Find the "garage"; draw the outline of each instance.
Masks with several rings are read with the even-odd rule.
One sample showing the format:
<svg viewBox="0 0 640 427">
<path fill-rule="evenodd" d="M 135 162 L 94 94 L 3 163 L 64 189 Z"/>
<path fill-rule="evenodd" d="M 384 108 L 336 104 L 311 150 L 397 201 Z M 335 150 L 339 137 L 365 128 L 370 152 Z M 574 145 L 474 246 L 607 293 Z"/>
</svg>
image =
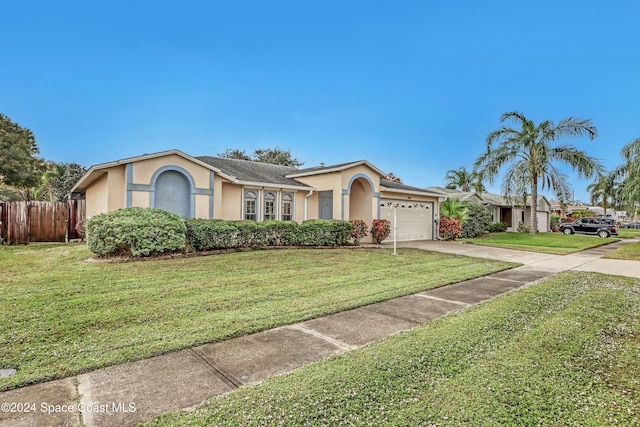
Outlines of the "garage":
<svg viewBox="0 0 640 427">
<path fill-rule="evenodd" d="M 381 199 L 380 208 L 380 218 L 389 220 L 391 224 L 392 232 L 389 239 L 393 239 L 393 234 L 394 206 L 396 210 L 397 220 L 397 241 L 422 240 L 431 240 L 433 237 L 434 219 L 433 214 L 433 202 L 405 200 Z"/>
<path fill-rule="evenodd" d="M 538 230 L 540 232 L 548 232 L 550 231 L 549 222 L 549 212 L 544 212 L 539 211 L 537 212 Z"/>
</svg>

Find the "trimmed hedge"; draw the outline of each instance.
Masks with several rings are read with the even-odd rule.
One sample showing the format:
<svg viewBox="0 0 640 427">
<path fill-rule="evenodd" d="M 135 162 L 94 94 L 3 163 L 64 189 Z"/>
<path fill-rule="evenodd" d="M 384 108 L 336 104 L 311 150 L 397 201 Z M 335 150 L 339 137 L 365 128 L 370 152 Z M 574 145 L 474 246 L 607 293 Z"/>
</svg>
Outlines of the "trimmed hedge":
<svg viewBox="0 0 640 427">
<path fill-rule="evenodd" d="M 111 212 L 99 214 L 89 219 L 86 226 L 87 234 L 87 243 L 90 250 L 100 256 L 108 256 L 121 255 L 139 257 L 183 251 L 185 247 L 185 237 L 186 227 L 182 218 L 172 213 L 157 208 L 128 208 Z"/>
<path fill-rule="evenodd" d="M 267 221 L 259 223 L 246 220 L 234 221 L 222 220 L 188 219 L 184 220 L 177 215 L 160 209 L 150 208 L 127 208 L 112 212 L 96 215 L 87 222 L 87 241 L 90 250 L 100 256 L 108 256 L 121 255 L 137 257 L 184 251 L 187 245 L 197 251 L 275 246 L 343 246 L 348 244 L 352 236 L 352 223 L 348 221 L 334 220 L 309 220 L 299 224 L 293 221 Z"/>
<path fill-rule="evenodd" d="M 346 246 L 351 238 L 352 228 L 351 222 L 339 220 L 328 220 L 315 219 L 305 221 L 298 227 L 299 240 L 299 244 L 305 246 Z"/>
<path fill-rule="evenodd" d="M 235 221 L 217 220 L 187 219 L 185 221 L 187 230 L 186 235 L 189 244 L 195 251 L 205 251 L 219 249 L 226 249 L 267 246 L 339 246 L 346 245 L 351 237 L 352 225 L 349 221 L 331 220 L 309 220 L 301 224 L 291 221 L 267 221 L 260 223 L 252 221 Z"/>
</svg>

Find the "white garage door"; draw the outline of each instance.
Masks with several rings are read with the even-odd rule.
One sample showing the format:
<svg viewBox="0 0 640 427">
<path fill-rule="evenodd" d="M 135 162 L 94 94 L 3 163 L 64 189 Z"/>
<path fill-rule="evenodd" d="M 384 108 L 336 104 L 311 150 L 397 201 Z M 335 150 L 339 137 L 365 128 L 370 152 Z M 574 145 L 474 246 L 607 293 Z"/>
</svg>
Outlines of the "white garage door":
<svg viewBox="0 0 640 427">
<path fill-rule="evenodd" d="M 537 212 L 538 227 L 538 231 L 541 232 L 546 232 L 550 231 L 549 224 L 549 213 L 547 212 Z"/>
<path fill-rule="evenodd" d="M 397 241 L 420 240 L 431 240 L 433 237 L 433 204 L 430 202 L 425 202 L 389 200 L 381 199 L 380 214 L 381 219 L 386 219 L 390 221 L 392 230 L 389 240 L 393 240 L 393 229 L 394 205 L 397 206 Z"/>
</svg>

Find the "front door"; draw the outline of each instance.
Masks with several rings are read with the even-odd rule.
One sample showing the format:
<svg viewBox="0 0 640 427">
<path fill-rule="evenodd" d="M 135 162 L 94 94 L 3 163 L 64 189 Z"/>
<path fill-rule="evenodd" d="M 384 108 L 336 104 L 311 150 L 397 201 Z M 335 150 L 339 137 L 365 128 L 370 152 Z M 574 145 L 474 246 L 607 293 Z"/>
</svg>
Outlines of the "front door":
<svg viewBox="0 0 640 427">
<path fill-rule="evenodd" d="M 323 191 L 319 192 L 319 219 L 333 219 L 333 190 L 329 191 Z"/>
</svg>

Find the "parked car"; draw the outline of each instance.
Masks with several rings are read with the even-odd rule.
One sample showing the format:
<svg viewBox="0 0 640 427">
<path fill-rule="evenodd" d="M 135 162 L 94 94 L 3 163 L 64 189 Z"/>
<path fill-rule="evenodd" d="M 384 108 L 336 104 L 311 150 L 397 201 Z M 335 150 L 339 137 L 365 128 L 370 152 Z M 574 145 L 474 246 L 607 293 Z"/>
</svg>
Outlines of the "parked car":
<svg viewBox="0 0 640 427">
<path fill-rule="evenodd" d="M 633 228 L 635 229 L 640 228 L 640 221 L 634 221 L 626 223 L 625 223 L 621 225 L 621 228 Z"/>
<path fill-rule="evenodd" d="M 576 220 L 572 222 L 560 224 L 559 229 L 563 234 L 584 234 L 595 235 L 604 238 L 618 235 L 617 229 L 615 223 L 611 223 L 612 220 L 585 217 Z"/>
</svg>

